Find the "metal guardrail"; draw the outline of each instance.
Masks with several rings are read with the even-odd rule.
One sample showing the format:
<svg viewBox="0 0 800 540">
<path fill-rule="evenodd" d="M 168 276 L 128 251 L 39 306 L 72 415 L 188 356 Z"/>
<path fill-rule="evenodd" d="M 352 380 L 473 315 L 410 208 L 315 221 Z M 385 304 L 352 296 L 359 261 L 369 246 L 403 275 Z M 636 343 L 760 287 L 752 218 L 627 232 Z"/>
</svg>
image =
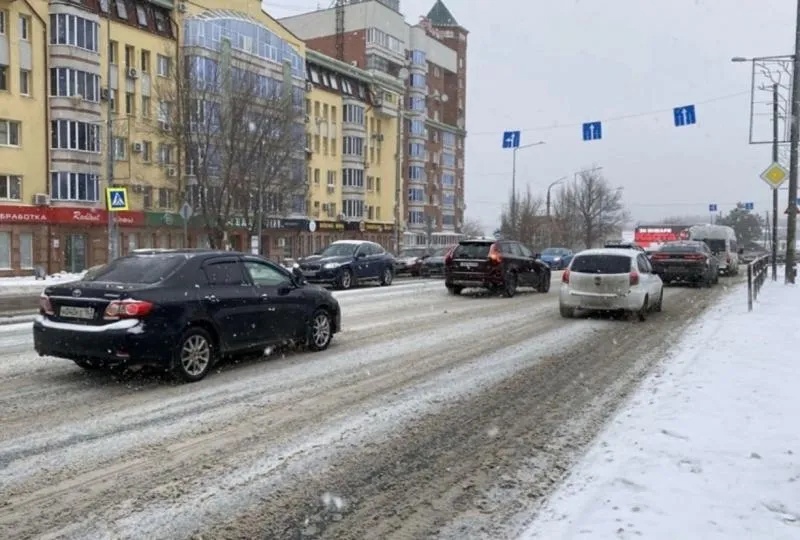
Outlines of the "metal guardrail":
<svg viewBox="0 0 800 540">
<path fill-rule="evenodd" d="M 770 265 L 770 255 L 763 255 L 747 265 L 747 292 L 748 311 L 753 311 L 753 303 L 757 298 L 760 290 L 767 278 L 768 272 Z"/>
</svg>

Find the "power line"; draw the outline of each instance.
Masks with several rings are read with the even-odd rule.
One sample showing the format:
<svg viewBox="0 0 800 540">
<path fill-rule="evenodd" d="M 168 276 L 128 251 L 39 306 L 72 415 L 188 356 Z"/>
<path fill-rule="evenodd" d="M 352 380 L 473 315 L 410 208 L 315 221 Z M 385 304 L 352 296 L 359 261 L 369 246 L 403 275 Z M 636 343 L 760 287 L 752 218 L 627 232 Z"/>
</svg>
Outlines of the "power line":
<svg viewBox="0 0 800 540">
<path fill-rule="evenodd" d="M 667 113 L 672 113 L 674 108 L 661 109 L 612 117 L 598 120 L 603 123 L 625 120 Z M 524 132 L 544 131 L 579 127 L 583 126 L 584 122 L 577 123 L 559 124 L 545 126 L 541 126 L 522 129 L 519 131 Z M 711 98 L 701 101 L 695 102 L 696 105 L 707 104 L 731 99 L 745 95 L 749 95 L 751 91 L 745 91 Z M 503 130 L 498 130 L 494 131 L 474 132 L 469 131 L 468 136 L 476 136 L 497 135 L 503 132 Z"/>
<path fill-rule="evenodd" d="M 649 208 L 672 207 L 681 208 L 700 207 L 705 208 L 707 214 L 708 203 L 700 202 L 695 202 L 683 203 L 673 202 L 671 203 L 624 203 L 625 208 Z M 762 205 L 766 209 L 771 207 L 771 201 L 763 200 L 750 201 L 740 200 L 735 202 L 720 202 L 714 203 L 721 207 L 735 207 L 744 202 L 751 202 L 758 203 L 758 207 Z M 501 201 L 479 200 L 471 199 L 466 201 L 468 206 L 471 204 L 489 206 L 500 206 L 507 205 L 509 201 Z M 758 210 L 753 210 L 753 212 L 758 213 Z"/>
</svg>

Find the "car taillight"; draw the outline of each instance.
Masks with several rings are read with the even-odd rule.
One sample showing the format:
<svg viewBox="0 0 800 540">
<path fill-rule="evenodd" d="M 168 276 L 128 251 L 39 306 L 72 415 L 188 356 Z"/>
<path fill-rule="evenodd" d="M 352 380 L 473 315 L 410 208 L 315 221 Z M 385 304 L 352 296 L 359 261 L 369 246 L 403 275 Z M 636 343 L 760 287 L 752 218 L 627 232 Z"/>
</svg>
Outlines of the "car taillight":
<svg viewBox="0 0 800 540">
<path fill-rule="evenodd" d="M 701 260 L 705 259 L 705 255 L 701 254 L 690 254 L 685 256 L 686 259 L 695 260 Z"/>
<path fill-rule="evenodd" d="M 669 255 L 664 253 L 656 253 L 651 256 L 651 259 L 654 260 L 666 259 L 669 258 Z"/>
<path fill-rule="evenodd" d="M 631 272 L 629 276 L 629 282 L 630 286 L 634 286 L 639 284 L 639 274 L 636 272 Z"/>
<path fill-rule="evenodd" d="M 562 278 L 562 282 L 566 284 L 569 284 L 570 272 L 569 268 L 568 268 L 563 271 Z"/>
<path fill-rule="evenodd" d="M 49 297 L 44 294 L 40 295 L 40 303 L 39 301 L 40 308 L 42 312 L 48 315 L 54 315 L 54 311 L 51 304 Z"/>
<path fill-rule="evenodd" d="M 107 307 L 104 314 L 104 319 L 138 318 L 146 316 L 151 312 L 153 305 L 151 302 L 127 299 L 120 301 L 112 301 Z"/>
<path fill-rule="evenodd" d="M 497 244 L 492 244 L 490 248 L 488 257 L 490 261 L 494 263 L 498 263 L 502 262 L 502 256 Z"/>
</svg>

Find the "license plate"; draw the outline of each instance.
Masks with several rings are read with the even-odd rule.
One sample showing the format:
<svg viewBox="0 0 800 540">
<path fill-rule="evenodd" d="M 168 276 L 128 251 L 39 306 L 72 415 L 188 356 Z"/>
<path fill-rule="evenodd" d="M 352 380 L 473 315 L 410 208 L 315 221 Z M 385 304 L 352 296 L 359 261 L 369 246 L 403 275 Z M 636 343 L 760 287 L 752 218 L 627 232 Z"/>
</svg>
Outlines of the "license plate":
<svg viewBox="0 0 800 540">
<path fill-rule="evenodd" d="M 62 306 L 59 311 L 59 315 L 66 318 L 87 319 L 93 319 L 95 312 L 93 308 L 85 307 Z"/>
<path fill-rule="evenodd" d="M 470 268 L 474 268 L 478 267 L 478 263 L 461 263 L 461 267 Z"/>
<path fill-rule="evenodd" d="M 315 277 L 317 274 L 317 272 L 315 271 L 304 271 L 303 274 L 306 277 Z"/>
</svg>

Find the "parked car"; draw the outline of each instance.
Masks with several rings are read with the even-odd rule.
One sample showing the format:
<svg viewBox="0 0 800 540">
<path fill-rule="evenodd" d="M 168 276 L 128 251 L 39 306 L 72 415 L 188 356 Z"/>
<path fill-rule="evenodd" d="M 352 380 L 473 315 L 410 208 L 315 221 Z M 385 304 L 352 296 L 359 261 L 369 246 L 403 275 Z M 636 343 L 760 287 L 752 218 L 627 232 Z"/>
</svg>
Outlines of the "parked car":
<svg viewBox="0 0 800 540">
<path fill-rule="evenodd" d="M 456 247 L 455 245 L 451 245 L 434 250 L 431 255 L 423 260 L 420 269 L 420 275 L 425 277 L 444 276 L 444 269 L 445 259 L 448 253 Z"/>
<path fill-rule="evenodd" d="M 40 314 L 33 323 L 34 348 L 38 354 L 68 359 L 86 369 L 119 366 L 153 365 L 171 371 L 184 381 L 191 382 L 202 380 L 222 357 L 260 351 L 268 346 L 291 342 L 305 345 L 315 351 L 326 349 L 341 326 L 340 305 L 328 290 L 306 284 L 299 272 L 295 274 L 258 256 L 228 251 L 196 250 L 162 250 L 136 253 L 119 258 L 79 281 L 46 287 L 40 299 Z"/>
<path fill-rule="evenodd" d="M 567 248 L 557 247 L 551 247 L 542 251 L 540 256 L 542 261 L 549 265 L 553 269 L 558 270 L 566 268 L 569 264 L 573 256 L 573 252 Z"/>
<path fill-rule="evenodd" d="M 750 244 L 745 247 L 741 256 L 740 257 L 740 262 L 744 264 L 748 264 L 763 256 L 770 255 L 771 251 L 763 246 L 756 244 Z"/>
<path fill-rule="evenodd" d="M 308 282 L 313 283 L 331 285 L 336 288 L 345 290 L 364 282 L 375 281 L 384 286 L 391 285 L 394 275 L 395 258 L 385 251 L 383 247 L 373 242 L 356 240 L 340 240 L 332 243 L 317 255 L 298 260 L 298 265 L 303 275 Z"/>
<path fill-rule="evenodd" d="M 687 282 L 700 285 L 710 286 L 719 282 L 719 259 L 713 255 L 707 244 L 697 241 L 674 241 L 665 243 L 659 250 L 652 255 L 651 262 L 654 272 L 659 275 L 664 283 L 668 284 L 674 282 Z"/>
<path fill-rule="evenodd" d="M 612 248 L 588 249 L 577 254 L 562 275 L 562 284 L 559 295 L 559 305 L 561 317 L 572 318 L 577 310 L 596 311 L 619 311 L 636 316 L 643 322 L 651 311 L 661 311 L 663 302 L 663 284 L 661 279 L 653 270 L 645 254 L 634 250 Z"/>
<path fill-rule="evenodd" d="M 419 276 L 423 261 L 432 253 L 426 248 L 406 248 L 401 250 L 395 259 L 395 272 L 397 275 L 406 274 L 413 276 Z"/>
<path fill-rule="evenodd" d="M 497 241 L 492 239 L 471 239 L 462 241 L 446 256 L 444 271 L 446 288 L 452 294 L 459 295 L 465 288 L 474 287 L 485 288 L 493 292 L 501 292 L 508 297 L 513 297 L 519 286 L 534 287 L 538 292 L 547 293 L 550 287 L 551 273 L 550 267 L 542 261 L 528 248 L 519 242 L 506 240 Z"/>
<path fill-rule="evenodd" d="M 647 254 L 647 250 L 638 244 L 634 242 L 628 242 L 620 240 L 621 241 L 613 241 L 604 243 L 604 248 L 630 249 L 642 252 Z"/>
</svg>

